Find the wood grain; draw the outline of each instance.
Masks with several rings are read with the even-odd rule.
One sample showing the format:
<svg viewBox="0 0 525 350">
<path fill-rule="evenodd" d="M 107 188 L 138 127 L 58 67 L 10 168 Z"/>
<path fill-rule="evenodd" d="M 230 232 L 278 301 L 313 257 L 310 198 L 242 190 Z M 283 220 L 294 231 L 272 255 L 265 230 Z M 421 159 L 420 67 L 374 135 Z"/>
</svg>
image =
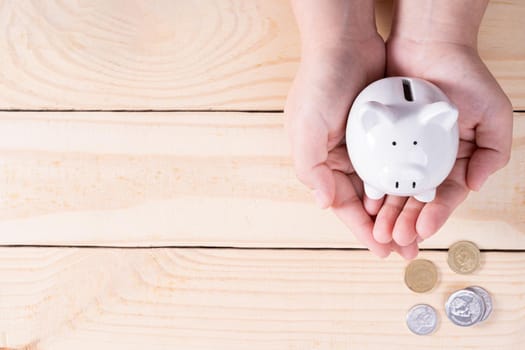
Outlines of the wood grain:
<svg viewBox="0 0 525 350">
<path fill-rule="evenodd" d="M 525 253 L 482 253 L 482 268 L 472 275 L 456 275 L 448 269 L 445 252 L 426 252 L 422 255 L 438 265 L 440 281 L 434 291 L 426 294 L 414 294 L 403 283 L 404 262 L 398 256 L 381 261 L 362 251 L 297 251 L 197 249 L 86 249 L 2 248 L 0 252 L 0 277 L 4 284 L 0 292 L 0 326 L 3 342 L 0 346 L 40 350 L 85 349 L 247 349 L 386 349 L 443 349 L 443 343 L 449 349 L 490 349 L 521 350 L 525 339 Z M 474 284 L 483 286 L 493 295 L 495 309 L 491 317 L 484 323 L 471 328 L 455 327 L 444 315 L 443 305 L 449 294 L 458 289 Z M 410 334 L 404 323 L 405 313 L 412 305 L 423 302 L 435 306 L 440 316 L 440 326 L 433 336 L 421 337 Z"/>
<path fill-rule="evenodd" d="M 116 0 L 40 1 L 0 0 L 0 7 L 0 100 L 0 109 L 126 109 L 204 109 L 281 110 L 299 59 L 298 33 L 288 1 L 272 0 L 205 0 L 196 2 L 183 0 L 135 1 Z M 515 109 L 525 109 L 525 44 L 525 1 L 490 1 L 480 33 L 480 53 L 512 100 Z M 385 38 L 389 30 L 391 1 L 377 1 L 378 28 Z"/>
<path fill-rule="evenodd" d="M 360 246 L 349 232 L 330 211 L 322 211 L 315 206 L 308 190 L 295 178 L 280 114 L 224 113 L 71 113 L 2 112 L 0 116 L 0 195 L 0 244 L 142 245 L 181 245 L 291 247 L 353 247 Z M 521 174 L 525 174 L 525 114 L 516 113 L 515 118 L 513 156 L 509 165 L 490 179 L 481 192 L 471 194 L 440 233 L 425 243 L 424 247 L 445 248 L 458 239 L 471 239 L 484 249 L 525 249 L 525 183 Z"/>
</svg>

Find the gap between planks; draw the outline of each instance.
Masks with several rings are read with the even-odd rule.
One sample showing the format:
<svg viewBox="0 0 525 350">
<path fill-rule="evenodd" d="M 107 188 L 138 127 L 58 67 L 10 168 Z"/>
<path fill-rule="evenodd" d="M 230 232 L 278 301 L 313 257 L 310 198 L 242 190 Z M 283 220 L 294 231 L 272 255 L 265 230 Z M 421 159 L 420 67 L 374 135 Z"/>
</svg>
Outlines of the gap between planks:
<svg viewBox="0 0 525 350">
<path fill-rule="evenodd" d="M 87 112 L 91 113 L 95 112 L 106 113 L 214 113 L 237 113 L 266 114 L 270 113 L 281 114 L 285 111 L 281 109 L 256 110 L 228 109 L 134 109 L 130 110 L 126 109 L 0 109 L 0 112 L 17 113 L 31 112 L 54 113 L 61 113 L 65 112 L 70 113 L 83 113 Z"/>
<path fill-rule="evenodd" d="M 180 245 L 158 246 L 125 246 L 103 245 L 61 245 L 57 244 L 51 245 L 35 245 L 13 244 L 11 245 L 2 245 L 1 248 L 67 248 L 90 249 L 112 249 L 135 250 L 162 249 L 194 249 L 211 250 L 215 249 L 230 250 L 240 250 L 279 251 L 369 251 L 365 248 L 349 247 L 272 247 L 264 247 L 228 246 L 207 246 L 201 245 L 188 246 Z M 525 249 L 499 249 L 480 249 L 480 252 L 487 253 L 525 253 Z M 449 248 L 420 248 L 420 252 L 447 252 Z"/>
<path fill-rule="evenodd" d="M 281 109 L 256 110 L 242 109 L 129 109 L 131 110 L 125 109 L 0 109 L 0 112 L 11 112 L 15 113 L 20 112 L 20 113 L 27 112 L 58 113 L 62 112 L 75 113 L 92 112 L 109 113 L 107 112 L 116 113 L 215 113 L 241 113 L 264 114 L 270 113 L 283 114 L 285 110 Z M 525 109 L 517 109 L 512 111 L 515 113 L 525 113 Z"/>
</svg>

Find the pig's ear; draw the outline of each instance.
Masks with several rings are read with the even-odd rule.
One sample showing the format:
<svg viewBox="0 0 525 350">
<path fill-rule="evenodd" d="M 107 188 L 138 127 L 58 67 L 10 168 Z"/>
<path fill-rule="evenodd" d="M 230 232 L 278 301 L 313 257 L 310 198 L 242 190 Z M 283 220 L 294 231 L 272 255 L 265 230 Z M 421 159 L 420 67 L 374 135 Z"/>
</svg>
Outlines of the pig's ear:
<svg viewBox="0 0 525 350">
<path fill-rule="evenodd" d="M 458 110 L 454 106 L 447 102 L 441 101 L 440 102 L 436 102 L 426 106 L 422 109 L 419 115 L 419 119 L 425 124 L 430 123 L 435 123 L 440 125 L 446 130 L 451 130 L 456 122 L 458 118 Z"/>
<path fill-rule="evenodd" d="M 374 101 L 368 101 L 363 104 L 360 109 L 359 114 L 360 120 L 365 132 L 369 132 L 371 129 L 377 125 L 385 123 L 393 124 L 395 119 L 393 114 L 391 110 L 386 106 L 381 103 Z"/>
</svg>

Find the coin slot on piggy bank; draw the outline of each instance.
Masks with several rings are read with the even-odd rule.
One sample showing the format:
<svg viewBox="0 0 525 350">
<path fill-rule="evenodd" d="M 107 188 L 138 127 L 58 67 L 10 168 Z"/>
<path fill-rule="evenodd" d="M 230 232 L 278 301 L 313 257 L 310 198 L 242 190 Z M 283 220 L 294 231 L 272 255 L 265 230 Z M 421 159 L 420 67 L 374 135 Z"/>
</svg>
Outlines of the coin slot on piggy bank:
<svg viewBox="0 0 525 350">
<path fill-rule="evenodd" d="M 410 102 L 414 101 L 412 91 L 411 85 L 409 80 L 407 79 L 403 79 L 402 82 L 403 86 L 403 90 L 404 96 L 406 101 Z"/>
<path fill-rule="evenodd" d="M 356 172 L 363 181 L 366 195 L 373 199 L 381 199 L 385 194 L 401 196 L 414 196 L 418 201 L 429 202 L 435 198 L 436 189 L 445 179 L 451 171 L 456 159 L 459 142 L 459 134 L 457 122 L 458 112 L 443 92 L 434 84 L 421 79 L 402 77 L 391 77 L 374 82 L 364 89 L 355 100 L 349 114 L 346 133 L 346 140 L 349 157 Z"/>
</svg>

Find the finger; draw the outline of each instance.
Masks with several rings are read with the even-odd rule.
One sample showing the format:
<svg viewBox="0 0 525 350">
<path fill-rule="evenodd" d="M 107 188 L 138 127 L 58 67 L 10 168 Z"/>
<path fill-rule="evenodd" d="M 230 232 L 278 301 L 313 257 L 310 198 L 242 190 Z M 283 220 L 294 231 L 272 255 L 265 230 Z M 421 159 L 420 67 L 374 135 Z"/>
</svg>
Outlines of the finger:
<svg viewBox="0 0 525 350">
<path fill-rule="evenodd" d="M 476 149 L 476 147 L 475 143 L 463 140 L 460 140 L 459 144 L 457 157 L 458 159 L 465 158 L 470 158 Z"/>
<path fill-rule="evenodd" d="M 418 243 L 414 241 L 410 244 L 406 246 L 400 246 L 398 245 L 394 242 L 390 243 L 392 244 L 392 249 L 398 253 L 399 255 L 408 260 L 411 260 L 417 257 L 419 250 Z"/>
<path fill-rule="evenodd" d="M 343 173 L 348 174 L 353 173 L 354 171 L 353 167 L 350 161 L 347 150 L 345 145 L 339 145 L 332 150 L 328 152 L 327 160 L 326 163 L 329 168 L 333 170 L 337 170 Z"/>
<path fill-rule="evenodd" d="M 469 188 L 475 191 L 479 191 L 490 175 L 505 166 L 509 162 L 510 153 L 504 153 L 493 149 L 483 148 L 478 148 L 473 154 L 470 160 L 468 169 L 467 180 Z"/>
<path fill-rule="evenodd" d="M 330 151 L 328 155 L 327 165 L 333 170 L 338 170 L 344 173 L 355 175 L 354 170 L 348 155 L 347 146 L 343 144 Z M 361 179 L 356 176 L 352 176 L 351 179 L 359 198 L 362 198 L 365 210 L 370 216 L 376 216 L 383 203 L 383 198 L 378 200 L 373 200 L 366 196 L 363 197 L 363 184 Z"/>
<path fill-rule="evenodd" d="M 327 208 L 332 204 L 335 194 L 335 183 L 332 171 L 326 163 L 328 156 L 328 132 L 323 124 L 310 118 L 306 118 L 299 123 L 295 123 L 291 131 L 292 153 L 294 161 L 294 166 L 296 174 L 299 180 L 312 190 L 318 205 L 322 208 Z"/>
<path fill-rule="evenodd" d="M 378 243 L 374 239 L 372 235 L 373 222 L 371 218 L 365 211 L 361 201 L 355 192 L 351 182 L 347 176 L 337 170 L 334 174 L 337 190 L 332 208 L 334 212 L 346 225 L 360 242 L 366 246 L 373 253 L 380 257 L 387 257 L 390 253 L 390 246 Z"/>
<path fill-rule="evenodd" d="M 437 188 L 436 198 L 433 201 L 426 204 L 421 211 L 416 223 L 416 230 L 419 236 L 425 239 L 436 233 L 446 221 L 453 211 L 460 203 L 464 201 L 468 194 L 469 190 L 465 182 L 465 176 L 468 159 L 458 159 L 449 177 Z"/>
<path fill-rule="evenodd" d="M 383 205 L 379 211 L 376 218 L 375 223 L 373 230 L 373 235 L 374 239 L 380 243 L 384 244 L 389 243 L 392 239 L 392 232 L 396 221 L 407 199 L 406 197 L 392 196 L 389 195 L 385 200 Z"/>
<path fill-rule="evenodd" d="M 338 146 L 333 150 L 329 152 L 327 162 L 326 162 L 330 169 L 339 171 L 343 173 L 348 174 L 348 176 L 351 181 L 355 191 L 359 198 L 363 200 L 364 189 L 363 182 L 357 175 L 354 171 L 353 167 L 349 158 L 347 150 L 345 145 L 341 145 L 343 146 Z"/>
<path fill-rule="evenodd" d="M 415 241 L 406 246 L 402 246 L 401 245 L 399 254 L 405 258 L 405 259 L 410 260 L 414 259 L 418 256 L 419 250 L 418 243 Z"/>
<path fill-rule="evenodd" d="M 358 198 L 362 201 L 363 201 L 364 191 L 364 186 L 362 181 L 355 172 L 348 175 L 348 177 L 351 182 L 355 192 Z"/>
<path fill-rule="evenodd" d="M 510 158 L 512 139 L 512 125 L 513 121 L 512 110 L 510 102 L 500 109 L 499 115 L 491 115 L 485 118 L 482 123 L 476 127 L 476 139 L 477 149 L 473 154 L 468 165 L 467 182 L 470 189 L 478 191 L 490 175 L 507 164 Z"/>
<path fill-rule="evenodd" d="M 394 226 L 392 235 L 395 242 L 401 246 L 406 246 L 412 243 L 417 238 L 416 223 L 419 215 L 425 204 L 411 197 L 407 201 L 396 221 Z"/>
<path fill-rule="evenodd" d="M 367 196 L 365 193 L 363 200 L 364 207 L 367 213 L 371 216 L 376 216 L 379 212 L 384 202 L 384 197 L 378 200 L 372 199 Z"/>
</svg>

